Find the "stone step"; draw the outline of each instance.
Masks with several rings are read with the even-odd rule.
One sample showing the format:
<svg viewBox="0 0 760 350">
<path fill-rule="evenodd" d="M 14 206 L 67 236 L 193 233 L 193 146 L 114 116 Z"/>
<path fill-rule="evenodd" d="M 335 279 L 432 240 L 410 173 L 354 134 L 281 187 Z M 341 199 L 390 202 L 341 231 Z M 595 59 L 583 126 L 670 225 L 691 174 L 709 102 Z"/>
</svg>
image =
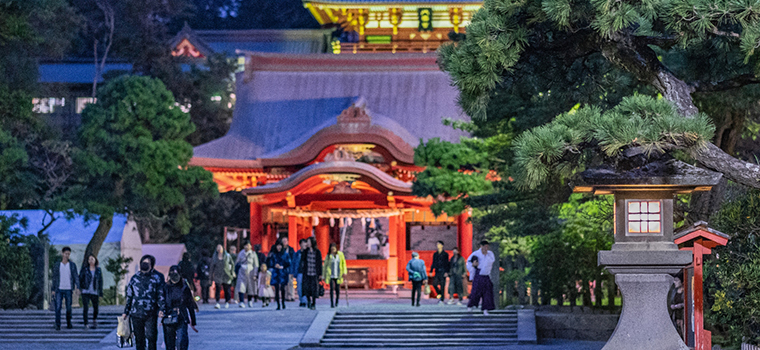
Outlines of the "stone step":
<svg viewBox="0 0 760 350">
<path fill-rule="evenodd" d="M 356 339 L 377 338 L 378 334 L 388 335 L 385 333 L 365 333 L 361 334 L 357 333 L 347 334 L 336 334 L 327 332 L 323 338 L 323 340 L 332 339 Z M 434 336 L 434 334 L 419 331 L 415 329 L 416 330 L 408 330 L 406 334 L 395 338 L 426 339 L 436 340 L 442 338 L 439 336 Z M 484 333 L 482 332 L 471 331 L 473 332 L 452 332 L 446 333 L 445 340 L 453 340 L 463 338 L 477 338 Z M 516 339 L 517 337 L 516 333 L 512 332 L 513 333 L 495 334 L 489 334 L 488 337 L 495 339 Z"/>
<path fill-rule="evenodd" d="M 321 343 L 321 347 L 370 347 L 374 348 L 383 347 L 423 348 L 460 347 L 476 348 L 479 346 L 498 346 L 515 345 L 519 343 L 515 340 L 494 339 L 482 338 L 474 338 L 453 340 L 433 339 L 428 341 L 417 339 L 398 339 L 390 340 L 386 338 L 375 338 L 373 339 L 367 339 L 361 342 L 336 340 L 334 341 L 325 341 Z"/>
<path fill-rule="evenodd" d="M 62 343 L 95 343 L 99 342 L 111 333 L 118 325 L 117 317 L 122 314 L 111 312 L 101 312 L 98 318 L 98 329 L 84 328 L 84 322 L 81 309 L 74 310 L 72 320 L 73 329 L 66 329 L 65 311 L 61 314 L 62 329 L 58 331 L 54 330 L 55 316 L 53 312 L 41 310 L 33 311 L 6 311 L 0 312 L 0 342 L 4 343 L 15 342 L 25 342 L 32 338 L 39 342 Z M 90 323 L 92 321 L 90 314 Z"/>
<path fill-rule="evenodd" d="M 423 331 L 433 333 L 445 333 L 455 331 L 468 331 L 491 332 L 512 332 L 516 331 L 517 325 L 504 327 L 485 326 L 473 327 L 461 327 L 454 325 L 452 325 L 448 327 L 433 326 L 419 327 L 412 328 L 416 331 Z M 375 330 L 382 331 L 389 334 L 392 333 L 403 332 L 410 331 L 409 327 L 398 326 L 380 327 L 369 327 L 365 326 L 349 327 L 344 326 L 336 327 L 331 326 L 326 332 L 341 333 L 349 333 L 361 331 Z"/>
</svg>

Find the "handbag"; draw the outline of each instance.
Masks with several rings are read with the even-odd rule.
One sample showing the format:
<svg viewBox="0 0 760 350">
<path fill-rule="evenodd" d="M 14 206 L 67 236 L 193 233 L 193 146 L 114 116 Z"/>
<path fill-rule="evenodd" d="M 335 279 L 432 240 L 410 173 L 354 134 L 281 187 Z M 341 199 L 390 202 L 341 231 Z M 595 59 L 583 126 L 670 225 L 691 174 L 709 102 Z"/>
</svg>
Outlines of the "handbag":
<svg viewBox="0 0 760 350">
<path fill-rule="evenodd" d="M 179 308 L 173 308 L 171 312 L 168 314 L 163 317 L 162 322 L 163 325 L 172 326 L 179 324 Z"/>
<path fill-rule="evenodd" d="M 431 293 L 431 289 L 430 285 L 426 283 L 425 285 L 424 292 L 425 295 L 430 295 Z"/>
<path fill-rule="evenodd" d="M 323 297 L 325 295 L 325 291 L 324 282 L 320 282 L 319 285 L 318 289 L 318 293 L 319 297 Z"/>
<path fill-rule="evenodd" d="M 132 347 L 134 344 L 132 336 L 132 332 L 130 318 L 129 316 L 125 317 L 126 318 L 117 317 L 118 324 L 117 329 L 117 347 L 120 348 Z"/>
</svg>

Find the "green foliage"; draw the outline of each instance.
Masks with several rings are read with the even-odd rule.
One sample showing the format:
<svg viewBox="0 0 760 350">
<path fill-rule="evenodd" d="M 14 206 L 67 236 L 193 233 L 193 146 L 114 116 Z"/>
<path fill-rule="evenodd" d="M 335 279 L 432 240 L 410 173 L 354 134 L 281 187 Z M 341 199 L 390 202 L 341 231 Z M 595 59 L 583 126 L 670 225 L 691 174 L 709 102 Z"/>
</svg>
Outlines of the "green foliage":
<svg viewBox="0 0 760 350">
<path fill-rule="evenodd" d="M 517 177 L 519 185 L 532 190 L 544 182 L 550 175 L 569 176 L 590 160 L 600 157 L 612 158 L 618 156 L 626 148 L 641 147 L 647 155 L 663 153 L 667 151 L 680 150 L 695 152 L 707 145 L 713 134 L 714 127 L 708 118 L 702 113 L 691 118 L 683 118 L 668 101 L 640 95 L 624 98 L 619 105 L 605 112 L 594 106 L 582 107 L 576 111 L 564 113 L 548 124 L 523 133 L 515 142 L 516 168 L 521 170 Z"/>
<path fill-rule="evenodd" d="M 105 269 L 113 275 L 114 282 L 114 286 L 111 288 L 113 292 L 109 294 L 110 298 L 109 298 L 104 295 L 105 299 L 109 302 L 113 304 L 119 304 L 119 300 L 117 299 L 119 295 L 117 291 L 121 281 L 124 277 L 129 272 L 128 265 L 133 261 L 133 257 L 127 257 L 120 255 L 115 258 L 111 257 L 107 260 Z"/>
<path fill-rule="evenodd" d="M 727 246 L 714 248 L 713 252 L 716 258 L 707 264 L 705 269 L 707 296 L 712 296 L 712 303 L 707 320 L 715 328 L 723 332 L 728 344 L 736 346 L 742 342 L 760 345 L 760 196 L 760 191 L 752 190 L 744 195 L 726 203 L 712 220 L 711 225 L 717 229 L 731 236 Z"/>
<path fill-rule="evenodd" d="M 613 202 L 611 198 L 602 197 L 596 198 L 587 198 L 579 194 L 573 194 L 568 202 L 558 206 L 559 218 L 563 221 L 559 230 L 536 238 L 531 250 L 531 256 L 533 261 L 530 273 L 530 278 L 534 283 L 535 288 L 540 289 L 544 296 L 549 298 L 575 294 L 576 282 L 581 281 L 585 289 L 588 282 L 605 280 L 607 275 L 604 268 L 597 265 L 597 251 L 610 249 L 613 240 L 612 233 L 612 222 Z"/>
<path fill-rule="evenodd" d="M 31 292 L 32 286 L 33 269 L 28 247 L 24 244 L 24 238 L 21 234 L 19 225 L 26 225 L 26 219 L 20 219 L 15 215 L 10 217 L 0 216 L 0 266 L 4 266 L 0 271 L 0 304 L 0 308 L 21 308 L 26 306 Z"/>
<path fill-rule="evenodd" d="M 182 111 L 162 82 L 148 77 L 124 76 L 110 81 L 98 91 L 98 102 L 87 106 L 82 114 L 82 124 L 79 134 L 81 150 L 77 155 L 77 163 L 81 168 L 88 191 L 84 206 L 87 211 L 99 215 L 108 215 L 127 212 L 139 215 L 170 215 L 172 224 L 179 232 L 188 233 L 190 223 L 185 205 L 189 193 L 212 196 L 216 195 L 216 188 L 210 173 L 199 167 L 186 167 L 192 155 L 192 146 L 184 140 L 195 129 L 188 114 Z"/>
<path fill-rule="evenodd" d="M 472 139 L 462 139 L 461 143 L 456 144 L 433 138 L 422 144 L 415 149 L 415 165 L 427 168 L 423 172 L 419 173 L 413 185 L 413 194 L 420 197 L 432 196 L 444 198 L 435 203 L 431 208 L 436 215 L 446 212 L 450 215 L 455 215 L 464 210 L 465 204 L 462 200 L 464 196 L 479 195 L 483 194 L 492 189 L 491 182 L 486 180 L 489 164 L 488 153 L 483 150 L 486 144 L 480 140 Z"/>
</svg>

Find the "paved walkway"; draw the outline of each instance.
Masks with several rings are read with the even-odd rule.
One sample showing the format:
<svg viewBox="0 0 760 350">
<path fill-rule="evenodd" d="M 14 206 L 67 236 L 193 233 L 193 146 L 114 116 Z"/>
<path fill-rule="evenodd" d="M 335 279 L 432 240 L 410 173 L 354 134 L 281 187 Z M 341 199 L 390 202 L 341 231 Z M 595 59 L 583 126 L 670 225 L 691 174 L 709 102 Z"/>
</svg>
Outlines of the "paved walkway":
<svg viewBox="0 0 760 350">
<path fill-rule="evenodd" d="M 214 310 L 213 304 L 202 305 L 198 317 L 198 334 L 190 330 L 190 349 L 245 349 L 250 348 L 274 350 L 299 349 L 299 341 L 311 324 L 317 312 L 298 307 L 298 302 L 287 303 L 287 309 L 278 311 L 271 305 L 267 308 L 262 308 L 260 302 L 252 308 L 241 308 L 232 303 L 229 309 Z M 115 331 L 99 344 L 68 344 L 54 347 L 48 344 L 30 342 L 11 344 L 0 344 L 0 349 L 19 350 L 65 349 L 88 350 L 115 350 Z M 547 340 L 538 345 L 524 345 L 498 348 L 509 350 L 599 350 L 604 346 L 604 342 L 595 342 Z M 408 309 L 408 300 L 378 299 L 358 299 L 349 301 L 351 309 L 380 310 Z M 459 306 L 436 306 L 434 300 L 423 300 L 423 308 L 455 308 Z M 317 310 L 329 310 L 329 303 L 324 297 L 317 301 Z M 163 348 L 163 334 L 159 326 L 159 349 Z M 345 303 L 341 299 L 341 308 L 346 308 Z M 81 309 L 75 309 L 75 314 L 81 313 Z M 469 349 L 460 347 L 455 349 Z"/>
</svg>

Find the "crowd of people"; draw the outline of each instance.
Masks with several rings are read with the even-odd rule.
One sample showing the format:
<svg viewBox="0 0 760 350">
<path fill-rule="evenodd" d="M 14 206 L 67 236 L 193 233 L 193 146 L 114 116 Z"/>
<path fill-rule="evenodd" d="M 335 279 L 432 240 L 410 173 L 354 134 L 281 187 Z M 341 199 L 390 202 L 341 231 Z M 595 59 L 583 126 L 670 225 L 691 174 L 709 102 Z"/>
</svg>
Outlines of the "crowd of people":
<svg viewBox="0 0 760 350">
<path fill-rule="evenodd" d="M 466 291 L 464 280 L 466 271 L 469 272 L 469 279 L 472 283 L 472 289 L 467 306 L 469 311 L 480 305 L 484 314 L 488 316 L 488 311 L 495 309 L 495 304 L 493 290 L 493 284 L 490 278 L 492 266 L 496 260 L 493 252 L 489 251 L 489 242 L 483 239 L 480 243 L 480 249 L 476 250 L 465 260 L 461 255 L 458 247 L 453 247 L 451 258 L 444 248 L 444 242 L 440 241 L 436 243 L 437 249 L 433 255 L 431 267 L 428 273 L 423 261 L 417 252 L 412 252 L 412 259 L 408 262 L 406 267 L 412 286 L 411 303 L 414 308 L 420 306 L 423 285 L 428 286 L 429 274 L 432 278 L 432 284 L 438 299 L 438 304 L 444 304 L 446 297 L 445 285 L 447 277 L 449 281 L 449 305 L 454 303 L 454 296 L 458 296 L 457 305 L 461 305 Z"/>
<path fill-rule="evenodd" d="M 125 290 L 126 302 L 122 318 L 131 322 L 137 350 L 156 349 L 159 317 L 164 331 L 166 349 L 188 349 L 188 326 L 197 333 L 195 313 L 198 308 L 196 301 L 209 302 L 211 285 L 215 286 L 216 309 L 222 308 L 222 294 L 224 298 L 224 309 L 234 303 L 233 288 L 238 297 L 237 302 L 240 308 L 251 307 L 258 301 L 265 308 L 274 300 L 278 310 L 286 308 L 286 301 L 299 301 L 299 307 L 316 309 L 316 301 L 323 293 L 322 282 L 329 286 L 331 307 L 338 307 L 340 299 L 340 290 L 347 272 L 346 258 L 335 243 L 331 244 L 324 262 L 314 237 L 300 240 L 298 251 L 290 247 L 287 237 L 280 237 L 271 248 L 268 255 L 261 254 L 261 247 L 247 242 L 239 254 L 233 245 L 228 252 L 219 244 L 211 257 L 205 256 L 194 265 L 186 252 L 178 265 L 171 266 L 167 278 L 155 269 L 156 258 L 147 254 L 140 259 L 137 273 L 130 278 Z M 496 256 L 488 249 L 488 241 L 482 241 L 479 248 L 466 259 L 461 256 L 457 247 L 453 247 L 451 258 L 444 248 L 444 243 L 439 240 L 429 272 L 417 252 L 412 252 L 412 258 L 406 266 L 412 286 L 412 306 L 420 306 L 421 290 L 431 276 L 439 304 L 445 303 L 447 277 L 450 297 L 448 304 L 455 303 L 454 296 L 458 296 L 457 305 L 461 305 L 466 291 L 465 272 L 469 272 L 472 289 L 468 304 L 468 311 L 479 305 L 485 314 L 494 309 L 493 285 L 489 277 Z M 72 292 L 77 289 L 82 292 L 84 327 L 96 328 L 99 309 L 99 298 L 103 296 L 103 278 L 97 257 L 88 255 L 86 265 L 79 270 L 74 262 L 70 260 L 71 248 L 63 247 L 61 261 L 53 268 L 52 286 L 55 303 L 55 328 L 60 331 L 62 306 L 66 305 L 66 328 L 72 328 Z M 88 318 L 90 304 L 93 310 L 91 325 Z M 200 296 L 194 297 L 198 291 L 195 284 L 196 279 L 200 286 Z"/>
</svg>

